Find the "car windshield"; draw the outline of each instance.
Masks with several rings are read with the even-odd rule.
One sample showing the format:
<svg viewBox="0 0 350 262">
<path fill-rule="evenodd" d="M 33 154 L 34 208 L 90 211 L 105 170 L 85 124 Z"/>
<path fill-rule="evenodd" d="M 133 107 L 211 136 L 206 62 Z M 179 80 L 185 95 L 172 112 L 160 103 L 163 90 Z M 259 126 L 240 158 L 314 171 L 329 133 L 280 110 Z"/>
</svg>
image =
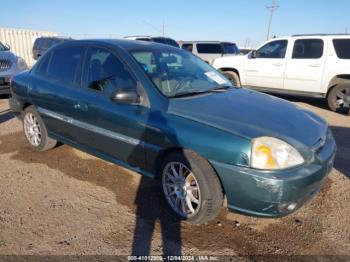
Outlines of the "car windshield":
<svg viewBox="0 0 350 262">
<path fill-rule="evenodd" d="M 154 48 L 147 50 L 130 50 L 130 52 L 150 78 L 156 86 L 165 96 L 169 97 L 188 96 L 232 87 L 231 82 L 207 63 L 188 52 L 178 49 L 169 47 L 169 49 L 165 48 Z"/>
<path fill-rule="evenodd" d="M 237 46 L 235 45 L 237 44 L 231 43 L 224 43 L 222 44 L 223 48 L 223 53 L 226 54 L 239 54 L 240 52 Z"/>
<path fill-rule="evenodd" d="M 8 51 L 9 49 L 9 48 L 5 46 L 5 45 L 0 42 L 0 51 Z"/>
</svg>

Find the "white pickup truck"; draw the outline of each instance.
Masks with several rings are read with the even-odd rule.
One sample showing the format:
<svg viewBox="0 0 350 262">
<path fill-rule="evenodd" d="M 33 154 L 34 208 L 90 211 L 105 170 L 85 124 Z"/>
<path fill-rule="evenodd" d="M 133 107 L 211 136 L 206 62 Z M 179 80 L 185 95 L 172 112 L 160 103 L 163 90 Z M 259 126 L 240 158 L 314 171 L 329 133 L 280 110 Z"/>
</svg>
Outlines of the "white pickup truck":
<svg viewBox="0 0 350 262">
<path fill-rule="evenodd" d="M 292 35 L 294 36 L 274 38 L 268 41 L 253 51 L 244 56 L 231 56 L 218 58 L 213 61 L 212 65 L 217 69 L 221 70 L 235 85 L 254 89 L 265 92 L 320 97 L 327 98 L 329 107 L 334 111 L 347 110 L 350 103 L 350 35 Z"/>
</svg>

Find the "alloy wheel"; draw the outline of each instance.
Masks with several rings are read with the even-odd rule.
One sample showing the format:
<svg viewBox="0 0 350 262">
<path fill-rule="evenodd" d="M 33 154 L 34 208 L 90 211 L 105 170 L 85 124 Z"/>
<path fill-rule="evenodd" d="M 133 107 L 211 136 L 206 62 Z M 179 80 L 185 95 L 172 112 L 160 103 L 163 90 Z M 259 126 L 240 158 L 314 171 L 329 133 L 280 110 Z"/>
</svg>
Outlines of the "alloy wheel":
<svg viewBox="0 0 350 262">
<path fill-rule="evenodd" d="M 199 186 L 197 180 L 195 176 L 189 168 L 183 164 L 179 162 L 169 162 L 164 169 L 162 179 L 162 183 L 165 196 L 172 209 L 181 216 L 187 218 L 192 217 L 197 214 L 200 208 L 201 202 L 201 195 Z"/>
<path fill-rule="evenodd" d="M 37 147 L 40 145 L 42 137 L 41 132 L 40 126 L 38 120 L 35 116 L 34 114 L 29 112 L 29 113 L 26 114 L 24 118 L 24 131 L 27 139 L 32 146 Z"/>
<path fill-rule="evenodd" d="M 350 102 L 350 88 L 346 87 L 343 88 L 338 90 L 335 95 L 334 98 L 336 107 L 339 109 L 347 107 L 348 108 L 349 108 Z"/>
</svg>

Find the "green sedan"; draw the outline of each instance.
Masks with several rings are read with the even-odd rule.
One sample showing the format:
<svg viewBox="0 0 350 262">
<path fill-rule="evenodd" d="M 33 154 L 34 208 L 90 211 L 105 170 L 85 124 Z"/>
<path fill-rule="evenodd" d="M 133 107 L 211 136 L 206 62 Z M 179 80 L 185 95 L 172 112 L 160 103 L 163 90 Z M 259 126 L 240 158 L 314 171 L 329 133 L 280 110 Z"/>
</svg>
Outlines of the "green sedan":
<svg viewBox="0 0 350 262">
<path fill-rule="evenodd" d="M 249 215 L 268 217 L 276 217 L 286 215 L 296 210 L 319 191 L 333 165 L 336 148 L 335 142 L 327 123 L 317 115 L 278 98 L 242 88 L 236 88 L 222 74 L 200 59 L 188 52 L 174 47 L 148 42 L 124 40 L 78 40 L 58 45 L 48 51 L 31 70 L 18 75 L 12 80 L 10 105 L 13 112 L 22 121 L 25 136 L 33 150 L 42 151 L 54 148 L 58 141 L 135 171 L 141 174 L 161 181 L 161 189 L 171 212 L 179 218 L 194 224 L 205 223 L 215 218 L 222 208 L 226 196 L 229 210 Z"/>
</svg>

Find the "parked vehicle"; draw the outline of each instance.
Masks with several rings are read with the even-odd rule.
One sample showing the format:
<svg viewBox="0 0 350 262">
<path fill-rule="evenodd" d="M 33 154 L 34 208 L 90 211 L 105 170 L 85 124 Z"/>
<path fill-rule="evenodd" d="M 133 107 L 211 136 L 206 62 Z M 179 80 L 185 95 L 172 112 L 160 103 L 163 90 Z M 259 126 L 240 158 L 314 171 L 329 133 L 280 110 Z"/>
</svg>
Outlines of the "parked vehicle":
<svg viewBox="0 0 350 262">
<path fill-rule="evenodd" d="M 142 36 L 127 36 L 123 38 L 125 39 L 132 40 L 146 41 L 149 42 L 153 42 L 157 43 L 164 44 L 176 47 L 179 47 L 179 45 L 174 39 L 167 37 L 160 37 Z"/>
<path fill-rule="evenodd" d="M 10 94 L 10 83 L 13 76 L 18 73 L 22 71 L 27 69 L 27 67 L 26 62 L 22 58 L 17 56 L 10 51 L 10 47 L 0 42 L 0 94 Z"/>
<path fill-rule="evenodd" d="M 190 52 L 191 52 L 205 61 L 210 64 L 211 64 L 214 59 L 224 56 L 231 55 L 239 55 L 240 51 L 235 43 L 229 42 L 207 41 L 181 41 L 180 43 L 180 47 Z"/>
<path fill-rule="evenodd" d="M 341 110 L 349 106 L 350 82 L 350 35 L 293 35 L 295 36 L 276 38 L 271 40 L 263 44 L 256 51 L 250 52 L 247 56 L 227 57 L 216 59 L 213 63 L 214 67 L 224 72 L 227 77 L 231 79 L 236 86 L 244 86 L 266 92 L 285 94 L 300 95 L 327 98 L 330 109 L 334 111 Z"/>
<path fill-rule="evenodd" d="M 73 40 L 72 38 L 52 37 L 40 37 L 35 40 L 32 51 L 33 57 L 34 60 L 38 60 L 47 50 L 55 45 L 69 41 Z"/>
<path fill-rule="evenodd" d="M 258 216 L 273 217 L 290 214 L 317 193 L 332 168 L 336 149 L 334 138 L 325 121 L 315 114 L 283 100 L 261 93 L 234 87 L 224 76 L 202 60 L 184 50 L 164 45 L 139 41 L 115 40 L 82 40 L 68 42 L 50 49 L 30 71 L 16 76 L 12 82 L 12 96 L 10 103 L 12 112 L 22 120 L 25 135 L 33 150 L 42 151 L 54 148 L 58 140 L 109 161 L 113 162 L 152 178 L 160 178 L 165 198 L 171 209 L 178 217 L 194 224 L 203 223 L 217 217 L 226 194 L 229 210 Z"/>
</svg>

